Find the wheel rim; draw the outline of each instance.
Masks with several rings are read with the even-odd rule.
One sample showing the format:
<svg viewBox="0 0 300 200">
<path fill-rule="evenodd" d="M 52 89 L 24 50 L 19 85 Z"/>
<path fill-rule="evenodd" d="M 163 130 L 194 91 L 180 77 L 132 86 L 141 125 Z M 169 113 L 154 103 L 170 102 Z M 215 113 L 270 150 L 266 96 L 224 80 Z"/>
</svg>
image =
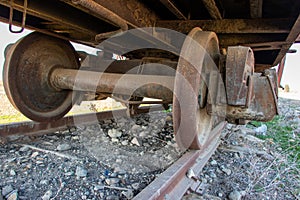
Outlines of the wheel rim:
<svg viewBox="0 0 300 200">
<path fill-rule="evenodd" d="M 10 48 L 7 53 L 3 73 L 4 86 L 7 95 L 10 101 L 14 106 L 17 109 L 27 117 L 35 121 L 52 121 L 62 117 L 71 109 L 72 105 L 73 91 L 59 90 L 55 88 L 50 84 L 49 79 L 52 70 L 57 67 L 79 69 L 79 61 L 75 51 L 71 44 L 67 41 L 45 35 L 40 33 L 34 32 L 21 39 Z"/>
<path fill-rule="evenodd" d="M 174 131 L 176 136 L 176 140 L 179 146 L 183 148 L 197 149 L 201 149 L 210 138 L 209 135 L 215 124 L 215 117 L 207 114 L 206 104 L 210 91 L 207 92 L 208 79 L 207 74 L 213 70 L 218 70 L 219 54 L 218 40 L 216 34 L 212 32 L 205 32 L 198 28 L 194 28 L 188 35 L 183 44 L 178 62 L 175 80 L 173 104 L 173 113 Z"/>
</svg>

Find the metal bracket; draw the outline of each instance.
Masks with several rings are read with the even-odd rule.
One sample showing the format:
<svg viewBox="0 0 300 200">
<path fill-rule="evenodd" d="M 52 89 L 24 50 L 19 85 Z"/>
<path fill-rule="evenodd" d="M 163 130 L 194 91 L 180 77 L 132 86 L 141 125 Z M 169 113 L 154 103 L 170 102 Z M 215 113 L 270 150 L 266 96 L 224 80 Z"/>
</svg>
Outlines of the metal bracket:
<svg viewBox="0 0 300 200">
<path fill-rule="evenodd" d="M 236 46 L 228 47 L 228 52 L 226 60 L 226 82 L 227 104 L 235 106 L 241 106 L 248 107 L 250 103 L 251 94 L 252 90 L 251 89 L 252 85 L 251 77 L 254 73 L 254 56 L 253 52 L 250 47 Z"/>
<path fill-rule="evenodd" d="M 13 27 L 13 12 L 14 12 L 13 10 L 14 0 L 11 0 L 10 3 L 10 7 L 9 24 L 9 31 L 12 33 L 19 33 L 23 32 L 24 28 L 25 28 L 26 16 L 28 4 L 27 0 L 24 0 L 24 4 L 23 8 L 24 6 L 22 21 L 20 30 L 15 31 L 12 27 Z"/>
</svg>

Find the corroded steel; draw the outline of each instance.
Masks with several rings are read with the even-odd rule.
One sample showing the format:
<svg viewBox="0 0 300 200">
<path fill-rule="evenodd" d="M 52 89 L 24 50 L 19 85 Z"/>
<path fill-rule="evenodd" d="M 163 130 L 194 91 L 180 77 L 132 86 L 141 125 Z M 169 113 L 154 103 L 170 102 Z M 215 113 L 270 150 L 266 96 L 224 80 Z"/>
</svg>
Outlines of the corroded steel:
<svg viewBox="0 0 300 200">
<path fill-rule="evenodd" d="M 247 107 L 249 103 L 249 99 L 252 95 L 252 84 L 251 77 L 254 72 L 254 55 L 252 51 L 249 47 L 235 46 L 237 47 L 228 47 L 228 50 L 226 60 L 226 81 L 227 101 L 228 105 L 243 106 Z"/>
<path fill-rule="evenodd" d="M 50 77 L 50 81 L 54 88 L 81 91 L 99 92 L 100 93 L 120 94 L 133 96 L 154 98 L 166 100 L 170 101 L 173 97 L 174 77 L 166 76 L 143 75 L 123 74 L 103 73 L 99 72 L 85 71 L 73 70 L 57 68 L 53 70 Z"/>
<path fill-rule="evenodd" d="M 204 96 L 202 92 L 199 93 L 202 83 L 200 82 L 205 81 L 205 72 L 209 73 L 218 68 L 219 49 L 217 36 L 212 32 L 204 32 L 199 28 L 194 28 L 189 34 L 185 41 L 181 50 L 181 54 L 178 63 L 175 79 L 173 106 L 173 110 L 174 132 L 176 136 L 176 140 L 179 145 L 184 148 L 201 149 L 205 144 L 208 139 L 210 130 L 213 128 L 213 117 L 207 114 L 206 108 L 201 108 L 199 105 L 199 98 L 209 98 Z M 203 103 L 200 103 L 203 106 Z"/>
<path fill-rule="evenodd" d="M 30 135 L 52 133 L 61 130 L 66 130 L 73 126 L 82 125 L 86 125 L 96 123 L 100 120 L 109 119 L 113 118 L 115 116 L 126 116 L 126 109 L 122 109 L 118 110 L 94 113 L 84 114 L 72 116 L 65 117 L 55 121 L 49 122 L 40 122 L 42 123 L 34 122 L 28 122 L 12 123 L 8 124 L 0 125 L 0 136 L 5 137 L 13 135 Z M 139 114 L 162 110 L 161 106 L 153 106 L 151 107 L 144 107 L 137 109 L 135 114 Z"/>
<path fill-rule="evenodd" d="M 25 37 L 9 48 L 6 57 L 3 75 L 5 91 L 10 101 L 14 106 L 17 109 L 29 118 L 36 121 L 50 121 L 58 119 L 62 117 L 71 109 L 72 105 L 73 91 L 55 91 L 48 81 L 50 71 L 58 65 L 71 69 L 79 68 L 79 62 L 74 49 L 69 42 L 59 39 L 38 33 L 32 33 Z M 73 101 L 76 102 L 75 95 Z"/>
<path fill-rule="evenodd" d="M 226 123 L 221 123 L 213 129 L 211 133 L 212 139 L 200 150 L 189 151 L 185 154 L 177 161 L 165 171 L 156 179 L 136 196 L 133 200 L 141 200 L 148 199 L 146 200 L 166 199 L 170 199 L 174 200 L 177 199 L 181 199 L 188 189 L 193 187 L 194 184 L 197 184 L 197 177 L 188 177 L 189 170 L 192 170 L 195 174 L 197 176 L 205 165 L 217 147 L 219 143 L 219 136 L 225 124 Z"/>
<path fill-rule="evenodd" d="M 128 26 L 126 21 L 115 13 L 109 10 L 96 2 L 92 0 L 73 0 L 71 1 L 75 4 L 78 4 L 86 8 L 92 12 L 94 12 L 96 16 L 98 16 L 104 20 L 109 22 L 121 28 L 118 30 L 104 33 L 100 33 L 95 36 L 95 40 L 98 41 L 102 41 L 102 40 L 110 37 L 116 34 L 127 31 L 128 30 Z"/>
</svg>

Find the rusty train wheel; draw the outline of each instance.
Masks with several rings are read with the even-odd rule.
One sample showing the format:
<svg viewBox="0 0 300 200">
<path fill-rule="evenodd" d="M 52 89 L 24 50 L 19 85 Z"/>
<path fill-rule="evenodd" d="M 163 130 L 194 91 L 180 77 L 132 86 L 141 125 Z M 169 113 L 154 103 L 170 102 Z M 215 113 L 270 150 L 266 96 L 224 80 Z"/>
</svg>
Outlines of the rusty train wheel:
<svg viewBox="0 0 300 200">
<path fill-rule="evenodd" d="M 194 28 L 188 35 L 182 47 L 176 73 L 175 80 L 173 104 L 173 111 L 174 131 L 176 136 L 176 140 L 179 145 L 184 148 L 197 149 L 201 149 L 206 143 L 210 139 L 209 134 L 215 125 L 215 117 L 207 114 L 207 102 L 210 97 L 207 85 L 209 81 L 207 77 L 210 71 L 218 69 L 219 63 L 219 49 L 218 40 L 216 34 L 212 32 L 205 32 L 198 28 Z"/>
<path fill-rule="evenodd" d="M 62 117 L 71 109 L 72 105 L 73 91 L 59 90 L 51 86 L 49 79 L 51 72 L 55 67 L 74 68 L 79 68 L 79 61 L 76 53 L 71 44 L 67 41 L 45 35 L 40 33 L 34 32 L 19 40 L 19 41 L 9 48 L 6 56 L 3 74 L 4 85 L 7 96 L 16 109 L 17 109 L 27 117 L 35 121 L 52 121 Z"/>
</svg>

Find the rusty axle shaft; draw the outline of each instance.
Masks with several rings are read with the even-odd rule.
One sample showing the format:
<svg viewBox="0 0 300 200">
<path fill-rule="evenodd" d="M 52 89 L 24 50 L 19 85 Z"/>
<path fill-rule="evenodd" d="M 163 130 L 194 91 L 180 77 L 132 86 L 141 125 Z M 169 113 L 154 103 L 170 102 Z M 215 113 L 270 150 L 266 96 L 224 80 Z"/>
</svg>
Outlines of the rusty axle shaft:
<svg viewBox="0 0 300 200">
<path fill-rule="evenodd" d="M 66 89 L 80 91 L 87 91 L 91 92 L 128 95 L 161 99 L 171 102 L 173 98 L 174 77 L 171 76 L 143 75 L 123 74 L 107 73 L 78 70 L 56 68 L 58 69 L 54 69 L 50 76 L 50 82 L 55 88 L 62 89 Z"/>
</svg>

